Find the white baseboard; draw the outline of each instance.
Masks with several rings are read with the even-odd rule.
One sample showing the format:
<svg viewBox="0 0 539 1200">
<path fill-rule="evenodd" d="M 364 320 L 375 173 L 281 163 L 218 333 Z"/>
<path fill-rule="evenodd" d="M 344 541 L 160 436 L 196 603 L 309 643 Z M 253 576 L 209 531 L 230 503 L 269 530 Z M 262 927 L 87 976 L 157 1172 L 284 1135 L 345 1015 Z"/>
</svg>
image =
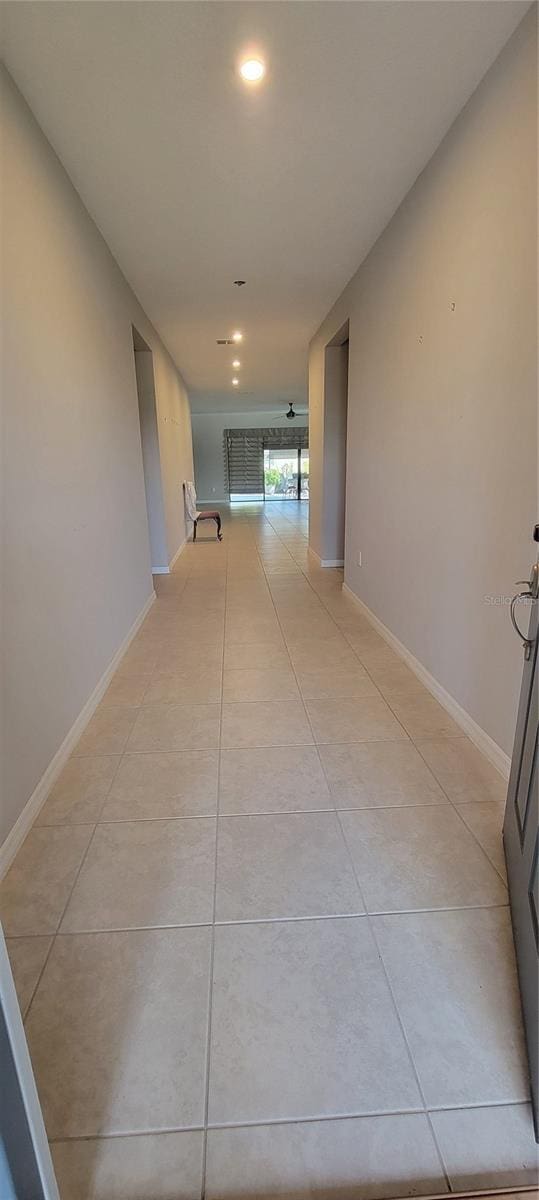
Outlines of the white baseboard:
<svg viewBox="0 0 539 1200">
<path fill-rule="evenodd" d="M 176 563 L 185 547 L 187 543 L 187 536 L 186 536 L 175 553 L 169 564 L 169 572 L 172 571 Z"/>
<path fill-rule="evenodd" d="M 49 764 L 15 823 L 0 848 L 0 880 L 3 878 L 24 839 L 29 831 L 76 744 L 98 705 L 122 659 L 155 600 L 155 592 L 152 593 L 120 646 Z"/>
<path fill-rule="evenodd" d="M 342 590 L 357 606 L 360 611 L 380 635 L 405 662 L 410 669 L 421 681 L 430 692 L 446 710 L 469 738 L 501 774 L 508 780 L 510 769 L 511 759 L 502 749 L 475 721 L 429 672 L 423 665 L 399 640 L 352 590 L 345 582 Z"/>
<path fill-rule="evenodd" d="M 314 557 L 320 567 L 325 568 L 329 568 L 344 567 L 344 559 L 322 559 L 314 549 L 310 545 L 308 548 L 309 553 Z"/>
<path fill-rule="evenodd" d="M 151 566 L 152 575 L 161 575 L 170 573 L 183 550 L 187 542 L 187 538 L 184 538 L 183 542 L 182 542 L 167 566 Z"/>
</svg>

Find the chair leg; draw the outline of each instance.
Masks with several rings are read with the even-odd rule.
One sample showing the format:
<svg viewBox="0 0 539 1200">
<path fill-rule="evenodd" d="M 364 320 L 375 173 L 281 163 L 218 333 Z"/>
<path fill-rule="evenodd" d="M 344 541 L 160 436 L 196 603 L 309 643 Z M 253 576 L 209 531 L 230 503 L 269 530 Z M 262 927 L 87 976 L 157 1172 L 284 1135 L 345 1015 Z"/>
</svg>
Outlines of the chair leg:
<svg viewBox="0 0 539 1200">
<path fill-rule="evenodd" d="M 222 540 L 221 523 L 221 518 L 219 514 L 218 513 L 216 517 L 217 531 L 217 537 L 220 542 Z"/>
<path fill-rule="evenodd" d="M 196 542 L 197 532 L 197 523 L 196 519 L 193 523 L 193 543 Z"/>
</svg>

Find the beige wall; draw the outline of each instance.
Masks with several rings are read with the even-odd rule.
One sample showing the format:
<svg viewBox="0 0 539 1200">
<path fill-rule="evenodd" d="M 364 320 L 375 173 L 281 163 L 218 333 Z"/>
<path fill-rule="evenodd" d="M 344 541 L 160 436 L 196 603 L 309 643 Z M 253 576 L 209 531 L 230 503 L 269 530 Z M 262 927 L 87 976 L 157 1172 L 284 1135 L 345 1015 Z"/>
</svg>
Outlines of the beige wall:
<svg viewBox="0 0 539 1200">
<path fill-rule="evenodd" d="M 516 580 L 525 578 L 535 557 L 531 534 L 537 515 L 536 241 L 536 12 L 531 11 L 497 60 L 313 340 L 310 355 L 311 540 L 316 553 L 325 558 L 323 464 L 324 422 L 324 348 L 349 317 L 350 321 L 346 555 L 345 578 L 351 588 L 505 752 L 511 751 L 522 658 L 506 605 L 487 602 L 486 597 L 512 596 Z"/>
<path fill-rule="evenodd" d="M 4 198 L 1 277 L 3 314 L 2 392 L 4 421 L 2 482 L 3 486 L 3 738 L 0 842 L 12 826 L 152 592 L 148 534 L 131 324 L 135 325 L 153 352 L 169 560 L 185 538 L 180 482 L 193 471 L 188 400 L 181 379 L 54 154 L 9 78 L 2 74 L 2 179 Z"/>
</svg>

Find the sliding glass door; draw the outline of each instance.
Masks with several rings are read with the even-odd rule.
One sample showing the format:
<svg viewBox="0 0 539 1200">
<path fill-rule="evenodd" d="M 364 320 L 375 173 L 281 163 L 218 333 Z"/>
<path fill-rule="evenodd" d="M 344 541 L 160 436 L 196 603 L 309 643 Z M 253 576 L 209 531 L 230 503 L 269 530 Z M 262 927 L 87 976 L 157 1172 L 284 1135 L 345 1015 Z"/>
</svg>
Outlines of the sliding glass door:
<svg viewBox="0 0 539 1200">
<path fill-rule="evenodd" d="M 293 429 L 278 427 L 232 428 L 224 430 L 225 474 L 226 486 L 231 501 L 290 500 L 307 500 L 309 495 L 309 471 L 308 426 L 297 426 Z"/>
<path fill-rule="evenodd" d="M 264 448 L 264 500 L 295 500 L 308 498 L 309 466 L 309 451 L 298 447 L 287 449 L 274 449 Z"/>
</svg>

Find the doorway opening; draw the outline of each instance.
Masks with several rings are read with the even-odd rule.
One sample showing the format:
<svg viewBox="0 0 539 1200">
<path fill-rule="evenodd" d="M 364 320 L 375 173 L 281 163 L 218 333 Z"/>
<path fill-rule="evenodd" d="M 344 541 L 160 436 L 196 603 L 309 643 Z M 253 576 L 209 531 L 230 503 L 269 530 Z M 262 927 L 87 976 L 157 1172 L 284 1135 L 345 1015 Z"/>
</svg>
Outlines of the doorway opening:
<svg viewBox="0 0 539 1200">
<path fill-rule="evenodd" d="M 168 573 L 169 568 L 167 538 L 162 490 L 161 470 L 152 351 L 137 330 L 132 328 L 134 358 L 139 414 L 142 455 L 152 574 Z"/>
<path fill-rule="evenodd" d="M 343 566 L 345 557 L 346 489 L 349 353 L 349 325 L 347 321 L 325 348 L 324 420 L 323 481 L 322 564 L 326 566 Z"/>
<path fill-rule="evenodd" d="M 298 446 L 290 449 L 264 448 L 264 500 L 268 501 L 281 500 L 307 500 L 309 496 L 309 449 Z"/>
</svg>

